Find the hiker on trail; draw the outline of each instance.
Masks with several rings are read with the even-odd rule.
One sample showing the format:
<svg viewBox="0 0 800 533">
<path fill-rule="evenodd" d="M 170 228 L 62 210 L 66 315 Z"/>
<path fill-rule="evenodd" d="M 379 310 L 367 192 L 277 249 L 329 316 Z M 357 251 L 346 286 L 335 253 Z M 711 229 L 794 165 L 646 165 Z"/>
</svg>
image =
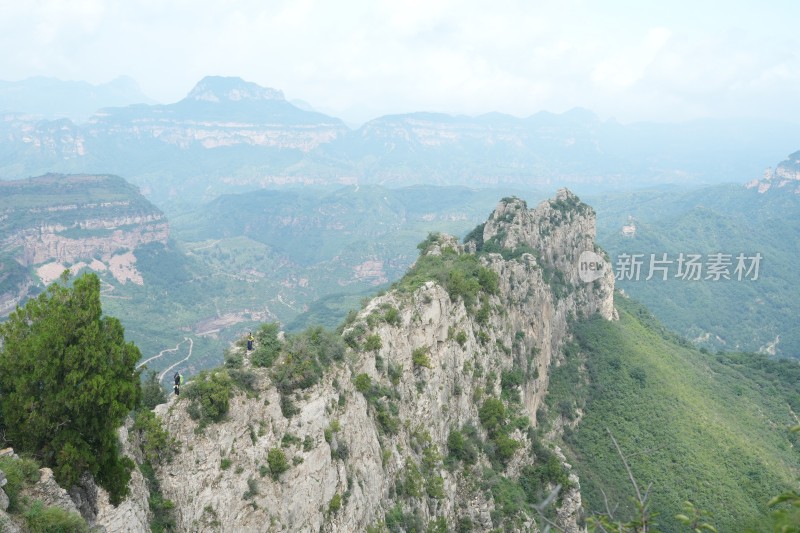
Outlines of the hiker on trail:
<svg viewBox="0 0 800 533">
<path fill-rule="evenodd" d="M 249 334 L 247 338 L 247 351 L 252 351 L 253 349 L 254 337 L 251 331 Z"/>
<path fill-rule="evenodd" d="M 176 372 L 174 376 L 174 391 L 175 395 L 179 395 L 180 393 L 180 386 L 183 380 L 183 376 L 178 372 Z"/>
</svg>

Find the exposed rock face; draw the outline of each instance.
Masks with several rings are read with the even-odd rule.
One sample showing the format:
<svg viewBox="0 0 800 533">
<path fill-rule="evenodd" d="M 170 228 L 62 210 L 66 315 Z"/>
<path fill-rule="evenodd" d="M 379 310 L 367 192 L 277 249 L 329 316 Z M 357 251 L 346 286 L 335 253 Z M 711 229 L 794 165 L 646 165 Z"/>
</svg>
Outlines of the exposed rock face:
<svg viewBox="0 0 800 533">
<path fill-rule="evenodd" d="M 92 524 L 103 529 L 108 533 L 146 532 L 150 530 L 149 524 L 150 514 L 148 500 L 149 494 L 146 482 L 138 468 L 134 468 L 129 485 L 130 495 L 116 507 L 110 504 L 108 493 L 101 487 L 96 487 L 96 495 L 93 502 L 94 508 L 94 516 Z M 127 425 L 120 428 L 119 437 L 123 454 L 141 463 L 141 457 L 136 456 L 128 438 L 128 431 L 131 424 L 130 418 Z"/>
<path fill-rule="evenodd" d="M 166 244 L 169 236 L 169 225 L 163 213 L 142 197 L 137 189 L 120 178 L 106 175 L 51 175 L 26 180 L 12 181 L 0 181 L 0 253 L 6 260 L 23 266 L 52 265 L 40 272 L 42 281 L 49 282 L 52 277 L 50 270 L 56 270 L 55 277 L 66 267 L 79 265 L 76 269 L 87 264 L 96 270 L 108 268 L 123 282 L 129 279 L 140 282 L 137 274 L 115 267 L 119 263 L 131 264 L 131 258 L 124 255 L 143 245 L 155 242 Z M 25 275 L 17 283 L 3 285 L 4 276 L 0 276 L 0 316 L 5 315 L 27 295 L 33 281 Z"/>
<path fill-rule="evenodd" d="M 48 468 L 42 468 L 40 471 L 40 480 L 32 487 L 24 491 L 25 495 L 30 497 L 33 500 L 41 500 L 45 506 L 56 506 L 61 508 L 70 512 L 79 513 L 78 508 L 70 497 L 69 493 L 57 484 L 53 476 L 52 470 Z"/>
<path fill-rule="evenodd" d="M 567 338 L 570 318 L 598 312 L 608 319 L 613 319 L 613 276 L 609 270 L 597 282 L 585 284 L 578 277 L 575 262 L 583 250 L 594 250 L 594 212 L 566 190 L 531 211 L 519 199 L 504 200 L 472 241 L 464 245 L 444 235 L 426 249 L 427 255 L 459 256 L 495 245 L 505 254 L 481 253 L 480 262 L 497 274 L 498 290 L 469 305 L 434 280 L 391 291 L 370 301 L 343 333 L 357 348 L 327 370 L 321 382 L 292 396 L 299 413 L 290 418 L 282 416 L 280 395 L 268 370 L 256 369 L 258 397 L 233 396 L 227 420 L 199 430 L 186 412 L 188 401 L 182 397 L 155 410 L 181 445 L 181 454 L 157 472 L 164 496 L 175 503 L 179 531 L 362 531 L 391 513 L 409 513 L 424 524 L 443 517 L 451 528 L 465 519 L 482 532 L 497 526 L 504 512 L 480 481 L 482 468 L 491 466 L 482 452 L 475 468 L 445 469 L 440 457 L 447 454 L 450 431 L 471 423 L 486 438 L 478 413 L 486 397 L 501 397 L 500 374 L 513 368 L 524 372 L 525 380 L 512 388 L 520 392 L 522 411 L 536 426 L 536 416 L 547 392 L 549 369 L 559 361 L 561 348 Z M 519 429 L 509 429 L 509 436 L 520 444 L 498 475 L 516 478 L 533 460 L 533 435 Z M 564 529 L 578 532 L 577 517 L 581 504 L 578 479 L 572 474 L 573 487 L 563 496 L 557 518 Z M 282 449 L 291 467 L 274 481 L 265 470 L 269 449 Z M 371 402 L 356 387 L 354 377 L 364 375 L 390 399 Z M 427 473 L 421 493 L 408 489 L 408 475 L 421 467 Z M 536 516 L 522 516 L 505 526 L 518 530 L 536 529 Z M 380 337 L 380 348 L 363 349 L 368 335 Z"/>
<path fill-rule="evenodd" d="M 63 161 L 81 158 L 86 155 L 86 139 L 79 126 L 67 119 L 48 121 L 29 115 L 15 113 L 0 115 L 0 133 L 5 144 L 18 146 L 20 155 L 37 159 L 43 162 Z"/>
<path fill-rule="evenodd" d="M 155 242 L 166 243 L 169 233 L 169 225 L 161 213 L 144 215 L 106 219 L 88 219 L 71 227 L 58 224 L 28 228 L 17 232 L 3 240 L 1 247 L 8 249 L 21 249 L 22 262 L 25 266 L 41 264 L 52 261 L 69 264 L 97 257 L 107 262 L 118 250 L 132 250 L 144 244 Z M 106 234 L 101 236 L 91 236 L 89 231 L 85 237 L 71 238 L 69 230 L 98 230 Z M 92 208 L 88 206 L 75 207 L 88 214 Z"/>
<path fill-rule="evenodd" d="M 796 194 L 800 194 L 800 150 L 793 153 L 785 160 L 777 165 L 775 169 L 768 168 L 760 180 L 756 179 L 746 184 L 745 188 L 756 188 L 759 193 L 765 193 L 771 189 L 774 190 L 781 189 Z"/>
</svg>

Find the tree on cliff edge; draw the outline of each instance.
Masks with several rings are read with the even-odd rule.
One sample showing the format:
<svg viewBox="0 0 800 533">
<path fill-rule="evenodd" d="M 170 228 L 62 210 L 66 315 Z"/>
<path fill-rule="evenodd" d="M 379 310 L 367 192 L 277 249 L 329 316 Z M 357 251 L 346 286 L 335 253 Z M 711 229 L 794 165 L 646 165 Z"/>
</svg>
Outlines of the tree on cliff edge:
<svg viewBox="0 0 800 533">
<path fill-rule="evenodd" d="M 52 284 L 47 291 L 10 315 L 8 321 L 0 325 L 0 435 L 19 452 L 33 454 L 45 465 L 53 468 L 56 479 L 63 487 L 71 487 L 85 471 L 91 472 L 100 485 L 109 491 L 112 503 L 118 503 L 126 494 L 133 462 L 119 454 L 116 430 L 122 423 L 127 413 L 136 406 L 140 395 L 139 373 L 134 366 L 140 357 L 139 348 L 124 341 L 124 329 L 116 318 L 102 316 L 99 278 L 93 274 L 83 274 L 68 287 L 68 272 L 64 272 L 59 283 Z"/>
</svg>

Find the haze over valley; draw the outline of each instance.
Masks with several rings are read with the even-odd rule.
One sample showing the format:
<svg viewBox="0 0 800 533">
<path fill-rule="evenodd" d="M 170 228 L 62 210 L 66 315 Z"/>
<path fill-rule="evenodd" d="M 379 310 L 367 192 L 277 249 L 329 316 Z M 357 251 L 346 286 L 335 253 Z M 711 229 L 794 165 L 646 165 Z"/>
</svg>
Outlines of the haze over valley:
<svg viewBox="0 0 800 533">
<path fill-rule="evenodd" d="M 0 59 L 0 184 L 0 531 L 255 531 L 398 532 L 559 531 L 569 532 L 800 531 L 798 432 L 800 427 L 800 110 L 795 95 L 800 76 L 795 4 L 649 7 L 504 1 L 491 7 L 445 1 L 330 5 L 314 0 L 263 5 L 247 0 L 213 6 L 98 0 L 67 7 L 51 3 L 0 7 L 0 43 L 19 52 Z"/>
</svg>

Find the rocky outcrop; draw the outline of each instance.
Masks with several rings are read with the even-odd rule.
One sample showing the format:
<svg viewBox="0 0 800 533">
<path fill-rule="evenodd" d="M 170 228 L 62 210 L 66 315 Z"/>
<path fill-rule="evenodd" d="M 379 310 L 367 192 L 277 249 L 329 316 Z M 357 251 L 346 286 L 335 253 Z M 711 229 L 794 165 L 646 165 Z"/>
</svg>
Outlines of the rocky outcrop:
<svg viewBox="0 0 800 533">
<path fill-rule="evenodd" d="M 0 204 L 0 251 L 12 253 L 20 263 L 26 266 L 53 261 L 69 263 L 100 257 L 107 261 L 118 250 L 131 250 L 141 245 L 156 241 L 166 243 L 170 229 L 163 213 L 141 197 L 137 190 L 120 178 L 111 176 L 61 175 L 48 175 L 28 180 L 0 182 L 0 189 L 5 197 Z"/>
<path fill-rule="evenodd" d="M 777 190 L 779 189 L 796 194 L 800 194 L 800 150 L 789 155 L 787 159 L 777 165 L 775 169 L 770 168 L 766 169 L 762 178 L 747 183 L 745 187 L 749 189 L 755 188 L 758 192 L 763 194 L 770 190 Z"/>
<path fill-rule="evenodd" d="M 464 522 L 481 531 L 502 525 L 512 530 L 536 529 L 537 516 L 520 514 L 508 519 L 509 510 L 494 496 L 492 485 L 517 478 L 538 460 L 533 450 L 543 437 L 519 427 L 508 426 L 508 436 L 516 446 L 500 466 L 479 451 L 476 466 L 445 468 L 443 457 L 448 454 L 448 438 L 455 429 L 473 426 L 482 440 L 490 437 L 478 416 L 485 399 L 519 394 L 521 413 L 535 425 L 547 393 L 549 370 L 559 363 L 572 318 L 596 313 L 613 320 L 613 276 L 609 269 L 598 280 L 583 284 L 576 270 L 580 253 L 594 248 L 594 212 L 566 190 L 553 199 L 530 211 L 521 199 L 504 199 L 483 227 L 478 227 L 464 246 L 448 236 L 437 236 L 424 252 L 435 266 L 436 257 L 481 267 L 496 274 L 497 287 L 489 281 L 478 301 L 468 301 L 441 282 L 405 280 L 389 292 L 370 301 L 342 332 L 351 347 L 343 362 L 333 364 L 315 385 L 282 398 L 268 369 L 254 369 L 255 393 L 233 395 L 227 420 L 202 428 L 186 413 L 190 401 L 183 396 L 155 409 L 170 434 L 176 437 L 182 449 L 172 463 L 157 470 L 163 496 L 175 502 L 178 531 L 361 531 L 384 520 L 444 521 L 451 527 Z M 570 474 L 571 486 L 561 497 L 557 520 L 564 529 L 577 532 L 581 504 L 578 478 Z M 270 451 L 281 450 L 290 468 L 278 476 L 269 476 Z M 284 416 L 281 403 L 290 401 L 298 408 L 295 416 Z M 513 372 L 520 381 L 509 384 L 505 377 Z"/>
<path fill-rule="evenodd" d="M 21 511 L 25 511 L 36 502 L 45 508 L 57 508 L 68 513 L 80 514 L 79 508 L 71 498 L 70 493 L 57 484 L 51 468 L 39 468 L 38 477 L 35 481 L 26 479 L 18 480 L 21 485 L 17 486 L 16 503 L 16 509 L 9 509 L 10 500 L 3 487 L 7 485 L 6 474 L 0 470 L 0 531 L 7 533 L 13 533 L 28 531 Z M 15 461 L 20 461 L 19 457 L 12 448 L 0 449 L 0 457 L 9 458 Z"/>
<path fill-rule="evenodd" d="M 0 256 L 11 263 L 15 262 L 24 267 L 43 266 L 55 268 L 38 269 L 41 280 L 46 284 L 68 267 L 76 266 L 76 270 L 89 263 L 95 270 L 110 268 L 123 284 L 129 278 L 136 282 L 140 280 L 134 272 L 125 277 L 114 268 L 120 257 L 144 245 L 157 242 L 166 244 L 169 237 L 169 225 L 163 213 L 141 196 L 138 189 L 116 176 L 98 175 L 61 175 L 51 174 L 25 180 L 13 181 L 0 181 Z M 27 296 L 34 281 L 24 271 L 17 283 L 5 283 L 0 276 L 0 316 L 5 315 Z M 45 275 L 44 271 L 55 271 Z"/>
<path fill-rule="evenodd" d="M 169 235 L 169 226 L 162 214 L 152 214 L 111 219 L 88 219 L 76 224 L 69 228 L 59 224 L 29 228 L 19 231 L 4 239 L 0 246 L 7 249 L 19 249 L 23 266 L 27 266 L 40 264 L 52 261 L 69 264 L 98 257 L 107 262 L 119 250 L 133 250 L 142 245 L 154 242 L 166 243 Z M 78 206 L 82 210 L 87 211 L 91 209 L 84 206 Z M 80 237 L 81 230 L 85 230 L 86 236 Z"/>
<path fill-rule="evenodd" d="M 567 189 L 560 189 L 553 200 L 544 201 L 531 211 L 524 202 L 518 199 L 509 199 L 500 203 L 484 226 L 481 238 L 482 243 L 495 242 L 500 248 L 519 251 L 530 249 L 536 254 L 537 264 L 544 268 L 546 281 L 557 297 L 564 296 L 572 301 L 564 305 L 574 311 L 580 311 L 588 315 L 598 312 L 608 320 L 614 319 L 613 298 L 612 299 L 614 275 L 607 261 L 601 277 L 592 284 L 583 281 L 579 274 L 579 261 L 581 253 L 588 251 L 604 255 L 595 243 L 596 231 L 595 211 Z"/>
<path fill-rule="evenodd" d="M 53 476 L 52 470 L 48 468 L 42 468 L 40 471 L 40 478 L 32 487 L 23 491 L 23 494 L 34 500 L 39 500 L 46 506 L 54 506 L 59 507 L 67 511 L 80 514 L 78 508 L 71 498 L 69 492 L 57 484 Z"/>
</svg>

